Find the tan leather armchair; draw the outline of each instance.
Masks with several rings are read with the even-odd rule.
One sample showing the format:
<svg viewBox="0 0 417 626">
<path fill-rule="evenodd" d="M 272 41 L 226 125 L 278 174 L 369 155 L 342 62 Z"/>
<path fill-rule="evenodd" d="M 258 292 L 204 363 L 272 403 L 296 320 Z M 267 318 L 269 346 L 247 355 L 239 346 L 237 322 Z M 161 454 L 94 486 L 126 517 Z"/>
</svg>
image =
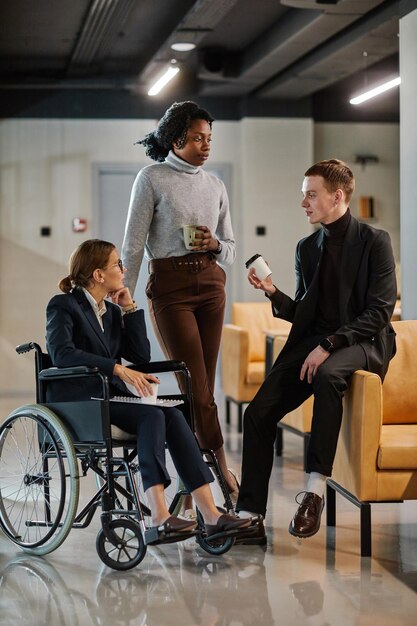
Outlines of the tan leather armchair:
<svg viewBox="0 0 417 626">
<path fill-rule="evenodd" d="M 225 325 L 223 331 L 221 356 L 222 372 L 222 386 L 226 404 L 226 422 L 230 424 L 230 403 L 235 403 L 238 408 L 238 431 L 242 433 L 242 411 L 243 405 L 249 403 L 257 392 L 265 377 L 265 347 L 266 339 L 265 330 L 269 329 L 282 330 L 283 336 L 287 336 L 291 326 L 288 322 L 272 317 L 270 301 L 263 302 L 238 302 L 232 304 L 232 323 Z"/>
<path fill-rule="evenodd" d="M 355 372 L 344 401 L 344 413 L 334 465 L 332 478 L 327 481 L 327 526 L 334 526 L 336 522 L 335 491 L 339 492 L 361 509 L 361 556 L 370 556 L 372 551 L 371 542 L 371 515 L 370 502 L 399 502 L 417 498 L 417 320 L 392 322 L 397 335 L 397 353 L 391 363 L 383 385 L 378 375 L 364 371 Z"/>
</svg>

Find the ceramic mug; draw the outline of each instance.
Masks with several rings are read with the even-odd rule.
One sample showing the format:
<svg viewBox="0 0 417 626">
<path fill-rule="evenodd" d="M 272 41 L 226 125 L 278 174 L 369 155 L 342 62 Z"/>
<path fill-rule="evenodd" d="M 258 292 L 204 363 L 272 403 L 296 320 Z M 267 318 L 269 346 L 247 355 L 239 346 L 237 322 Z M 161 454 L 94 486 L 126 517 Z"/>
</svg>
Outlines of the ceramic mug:
<svg viewBox="0 0 417 626">
<path fill-rule="evenodd" d="M 196 234 L 198 231 L 198 225 L 184 225 L 183 228 L 183 234 L 185 247 L 189 250 L 193 250 L 194 249 L 196 245 L 195 238 Z"/>
</svg>

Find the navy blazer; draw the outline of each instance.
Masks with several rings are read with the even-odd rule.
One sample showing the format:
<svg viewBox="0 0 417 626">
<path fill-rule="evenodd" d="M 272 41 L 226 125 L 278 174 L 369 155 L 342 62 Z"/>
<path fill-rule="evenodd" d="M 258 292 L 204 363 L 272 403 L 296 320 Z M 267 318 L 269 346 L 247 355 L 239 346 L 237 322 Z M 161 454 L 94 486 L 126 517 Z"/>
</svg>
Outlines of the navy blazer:
<svg viewBox="0 0 417 626">
<path fill-rule="evenodd" d="M 390 360 L 395 354 L 395 335 L 390 320 L 395 306 L 397 291 L 394 260 L 389 234 L 384 231 L 360 222 L 352 216 L 346 233 L 341 260 L 341 279 L 339 293 L 339 311 L 341 326 L 330 334 L 344 335 L 348 347 L 360 343 L 366 353 L 368 369 L 384 378 Z M 296 253 L 296 292 L 294 300 L 284 294 L 282 304 L 278 305 L 277 297 L 271 296 L 273 315 L 292 322 L 292 327 L 287 341 L 278 358 L 283 357 L 307 332 L 314 320 L 318 295 L 318 277 L 325 236 L 323 228 L 298 242 Z"/>
<path fill-rule="evenodd" d="M 68 367 L 82 365 L 99 368 L 108 377 L 113 393 L 130 394 L 121 379 L 113 375 L 115 363 L 121 363 L 122 358 L 139 366 L 150 361 L 150 346 L 147 336 L 143 309 L 123 316 L 120 307 L 106 300 L 106 312 L 102 318 L 104 328 L 103 332 L 90 303 L 81 289 L 76 288 L 71 293 L 56 295 L 50 301 L 47 307 L 46 346 L 54 367 Z M 101 389 L 99 380 L 89 379 L 58 381 L 48 384 L 47 395 L 48 401 L 60 401 L 88 399 L 99 394 Z"/>
</svg>

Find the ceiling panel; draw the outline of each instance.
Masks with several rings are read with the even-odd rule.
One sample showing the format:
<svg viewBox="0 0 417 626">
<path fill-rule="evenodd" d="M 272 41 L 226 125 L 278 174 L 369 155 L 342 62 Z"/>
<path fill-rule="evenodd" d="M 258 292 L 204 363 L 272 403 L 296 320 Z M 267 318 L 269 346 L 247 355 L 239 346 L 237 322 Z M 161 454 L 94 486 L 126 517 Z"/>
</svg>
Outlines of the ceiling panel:
<svg viewBox="0 0 417 626">
<path fill-rule="evenodd" d="M 277 102 L 276 110 L 285 111 L 284 103 L 308 98 L 317 103 L 321 92 L 340 92 L 347 77 L 352 77 L 375 64 L 381 65 L 398 54 L 398 28 L 399 0 L 335 0 L 331 3 L 318 0 L 73 0 L 14 0 L 0 3 L 0 84 L 7 111 L 13 110 L 12 101 L 19 91 L 64 91 L 76 98 L 83 92 L 103 91 L 102 99 L 115 90 L 119 97 L 135 98 L 144 111 L 149 109 L 147 90 L 157 76 L 174 58 L 182 71 L 176 81 L 156 103 L 175 98 L 213 99 L 217 104 L 224 102 L 225 109 L 260 110 L 272 100 Z M 197 47 L 192 53 L 175 53 L 170 46 L 173 41 L 193 41 Z"/>
</svg>

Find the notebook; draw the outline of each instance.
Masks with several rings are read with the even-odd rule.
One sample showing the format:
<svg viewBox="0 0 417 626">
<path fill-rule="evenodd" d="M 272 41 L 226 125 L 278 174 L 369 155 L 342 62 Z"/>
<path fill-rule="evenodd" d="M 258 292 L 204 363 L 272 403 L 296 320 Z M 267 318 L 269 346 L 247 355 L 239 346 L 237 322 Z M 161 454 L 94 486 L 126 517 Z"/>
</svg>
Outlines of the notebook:
<svg viewBox="0 0 417 626">
<path fill-rule="evenodd" d="M 150 403 L 144 402 L 143 402 L 141 397 L 121 396 L 115 396 L 109 399 L 112 402 L 117 402 L 133 404 L 146 404 L 150 405 Z M 174 407 L 185 403 L 180 399 L 173 399 L 157 398 L 155 404 L 151 404 L 155 406 Z M 91 399 L 95 400 L 99 400 L 101 398 L 92 397 Z"/>
</svg>

